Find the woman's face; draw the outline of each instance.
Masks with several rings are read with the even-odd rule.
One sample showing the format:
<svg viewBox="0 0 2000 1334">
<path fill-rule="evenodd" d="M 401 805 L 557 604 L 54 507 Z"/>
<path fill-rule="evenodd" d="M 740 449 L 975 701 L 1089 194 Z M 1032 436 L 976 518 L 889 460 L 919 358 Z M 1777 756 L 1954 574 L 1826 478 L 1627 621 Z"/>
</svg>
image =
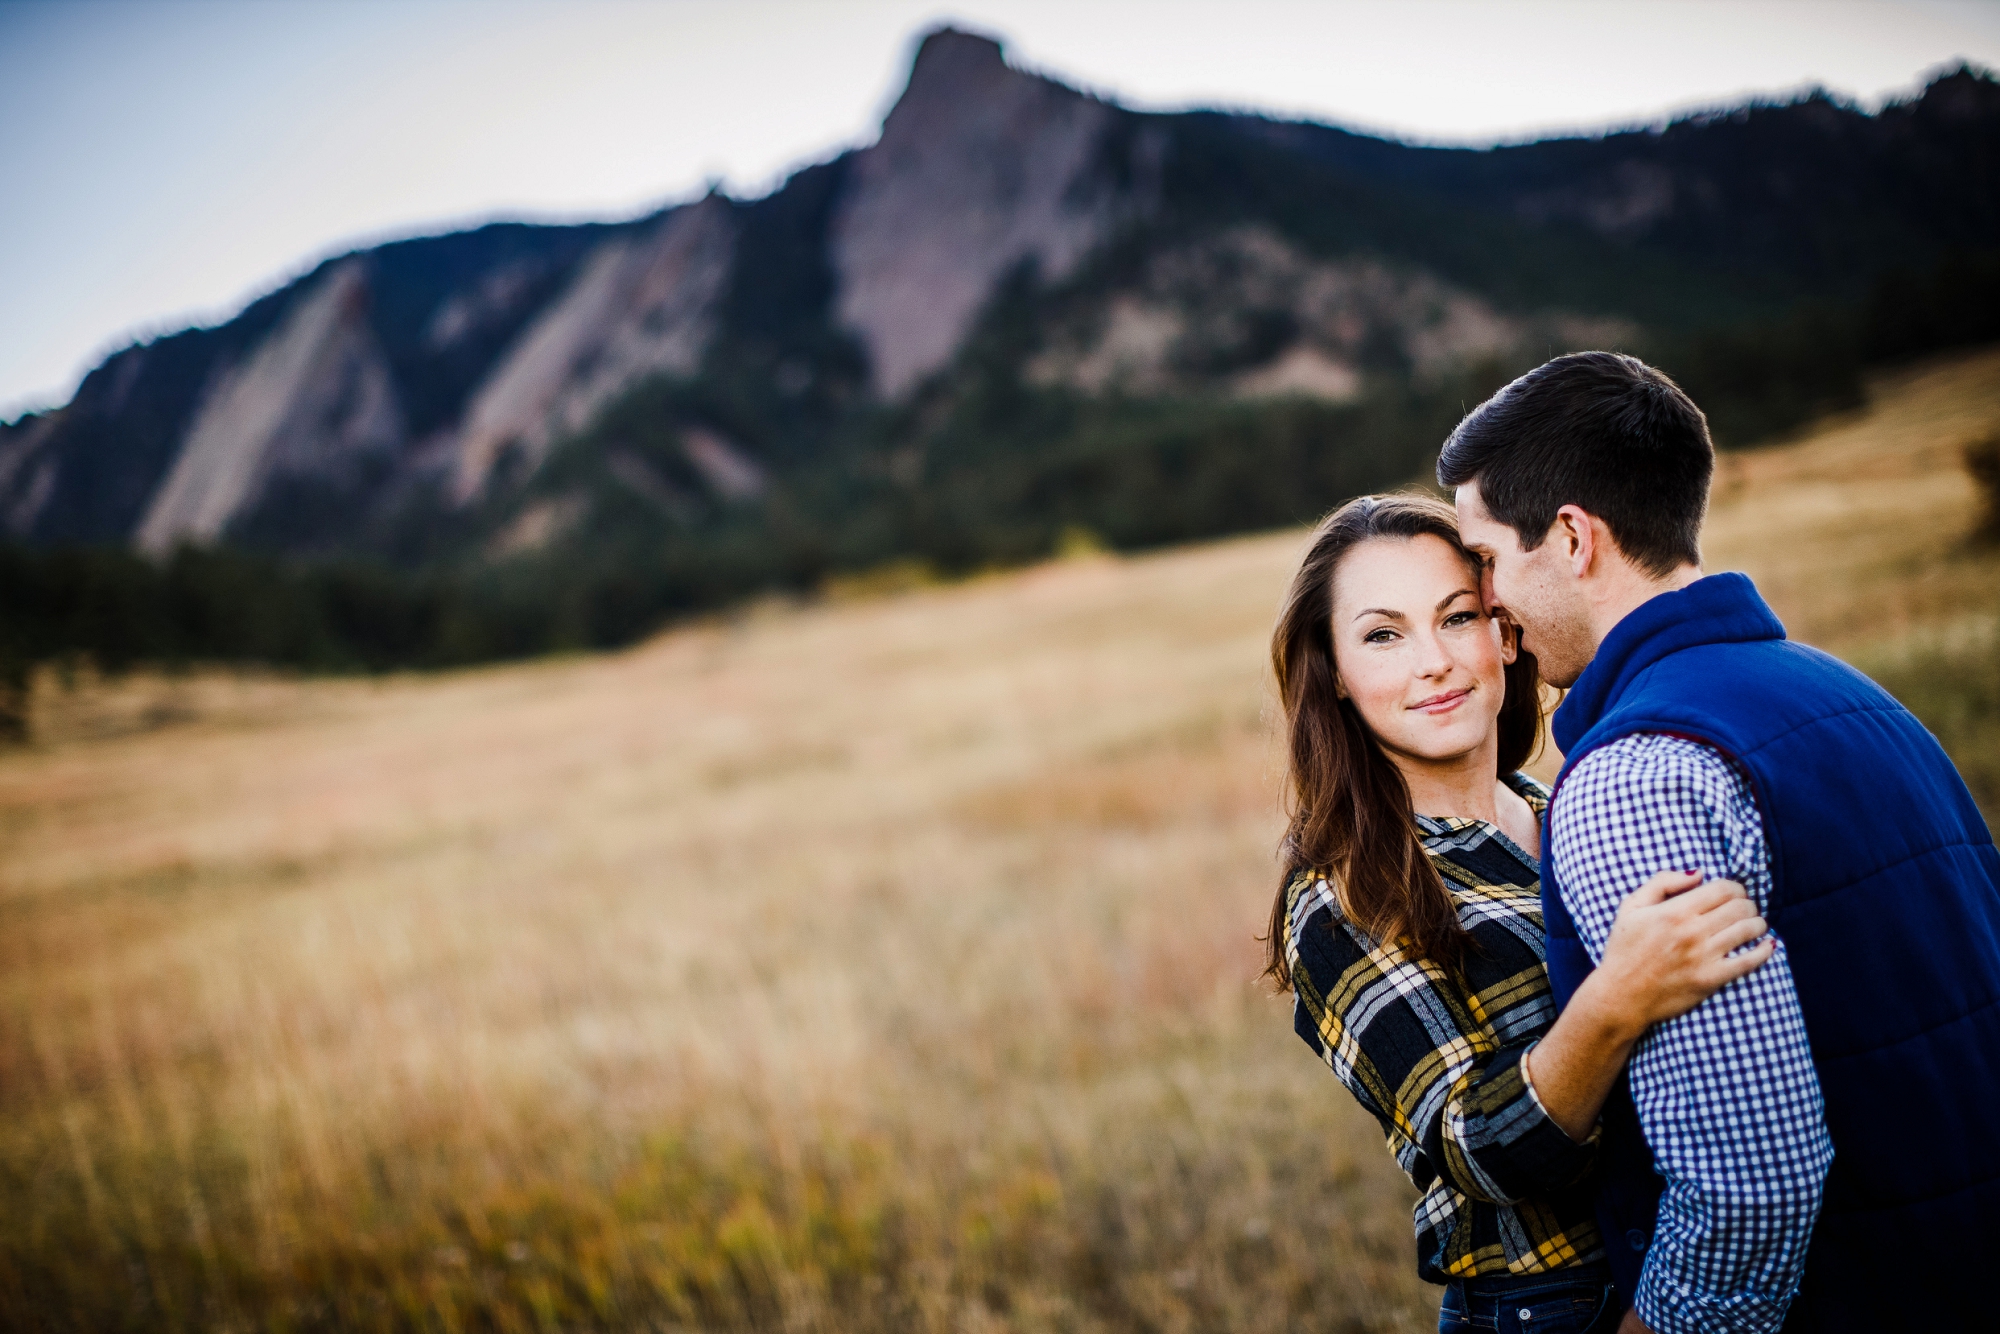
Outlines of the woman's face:
<svg viewBox="0 0 2000 1334">
<path fill-rule="evenodd" d="M 1340 688 L 1379 742 L 1403 763 L 1448 764 L 1497 744 L 1496 720 L 1504 699 L 1504 668 L 1515 656 L 1512 629 L 1484 611 L 1477 577 L 1459 553 L 1438 537 L 1373 538 L 1352 549 L 1336 567 L 1332 591 L 1332 638 Z"/>
</svg>

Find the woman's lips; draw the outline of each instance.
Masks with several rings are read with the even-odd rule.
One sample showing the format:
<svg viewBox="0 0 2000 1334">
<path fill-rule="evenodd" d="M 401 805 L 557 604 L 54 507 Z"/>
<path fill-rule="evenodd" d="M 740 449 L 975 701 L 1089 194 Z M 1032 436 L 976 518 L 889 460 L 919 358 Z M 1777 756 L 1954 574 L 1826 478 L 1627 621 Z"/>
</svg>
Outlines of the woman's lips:
<svg viewBox="0 0 2000 1334">
<path fill-rule="evenodd" d="M 1423 700 L 1408 707 L 1414 711 L 1419 711 L 1434 715 L 1446 713 L 1456 708 L 1470 692 L 1470 687 L 1447 692 Z"/>
</svg>

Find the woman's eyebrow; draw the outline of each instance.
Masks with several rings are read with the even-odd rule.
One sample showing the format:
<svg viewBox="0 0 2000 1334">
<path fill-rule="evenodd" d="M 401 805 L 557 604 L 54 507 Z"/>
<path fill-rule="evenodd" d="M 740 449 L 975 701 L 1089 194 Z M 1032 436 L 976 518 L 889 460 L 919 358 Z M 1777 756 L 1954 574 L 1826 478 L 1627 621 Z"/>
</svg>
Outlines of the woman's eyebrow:
<svg viewBox="0 0 2000 1334">
<path fill-rule="evenodd" d="M 1366 608 L 1357 612 L 1353 619 L 1357 620 L 1368 615 L 1373 614 L 1400 621 L 1407 619 L 1402 612 L 1384 608 Z"/>
<path fill-rule="evenodd" d="M 1471 589 L 1461 589 L 1452 593 L 1438 603 L 1435 610 L 1442 611 L 1458 598 L 1466 596 L 1478 596 L 1477 590 Z"/>
</svg>

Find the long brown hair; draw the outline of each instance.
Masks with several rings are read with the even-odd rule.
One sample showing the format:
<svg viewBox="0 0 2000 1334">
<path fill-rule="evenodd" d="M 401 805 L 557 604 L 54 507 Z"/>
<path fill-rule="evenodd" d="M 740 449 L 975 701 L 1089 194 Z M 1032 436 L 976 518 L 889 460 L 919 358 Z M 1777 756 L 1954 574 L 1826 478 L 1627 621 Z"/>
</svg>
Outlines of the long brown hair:
<svg viewBox="0 0 2000 1334">
<path fill-rule="evenodd" d="M 1362 496 L 1343 505 L 1320 521 L 1284 602 L 1271 643 L 1272 662 L 1288 733 L 1290 822 L 1279 851 L 1283 872 L 1271 917 L 1265 973 L 1284 991 L 1293 986 L 1286 955 L 1288 885 L 1302 869 L 1323 869 L 1338 881 L 1343 910 L 1378 942 L 1400 940 L 1418 956 L 1455 968 L 1461 966 L 1468 941 L 1450 894 L 1422 847 L 1405 779 L 1366 727 L 1353 703 L 1338 694 L 1332 630 L 1332 582 L 1339 564 L 1357 545 L 1375 538 L 1437 537 L 1450 545 L 1476 573 L 1479 563 L 1460 543 L 1454 510 L 1440 500 L 1420 495 Z M 1505 671 L 1505 697 L 1498 718 L 1498 773 L 1510 773 L 1528 761 L 1537 747 L 1541 722 L 1538 672 L 1533 656 L 1522 650 Z"/>
</svg>

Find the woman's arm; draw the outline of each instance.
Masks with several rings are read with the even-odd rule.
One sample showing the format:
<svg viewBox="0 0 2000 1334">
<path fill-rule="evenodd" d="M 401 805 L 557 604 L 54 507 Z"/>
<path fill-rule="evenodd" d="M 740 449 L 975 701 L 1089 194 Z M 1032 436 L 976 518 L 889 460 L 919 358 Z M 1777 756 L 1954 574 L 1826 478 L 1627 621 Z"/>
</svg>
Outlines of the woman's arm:
<svg viewBox="0 0 2000 1334">
<path fill-rule="evenodd" d="M 1606 1098 L 1638 1041 L 1652 1025 L 1689 1011 L 1722 987 L 1762 966 L 1776 949 L 1766 925 L 1740 884 L 1726 880 L 1703 882 L 1700 874 L 1668 871 L 1656 874 L 1621 903 L 1600 966 L 1589 974 L 1549 1032 L 1522 1059 L 1523 1073 L 1546 1114 L 1575 1142 L 1588 1139 Z M 1737 956 L 1730 952 L 1762 937 L 1761 944 Z"/>
<path fill-rule="evenodd" d="M 1296 992 L 1295 1028 L 1363 1106 L 1380 1120 L 1401 1166 L 1421 1190 L 1440 1175 L 1460 1194 L 1491 1203 L 1511 1204 L 1572 1183 L 1585 1174 L 1595 1158 L 1596 1143 L 1577 1144 L 1536 1105 L 1518 1066 L 1526 1041 L 1495 1049 L 1481 1035 L 1487 1025 L 1451 971 L 1411 957 L 1395 946 L 1379 947 L 1345 921 L 1332 886 L 1317 880 L 1296 887 L 1289 906 L 1288 946 Z M 1519 987 L 1492 1001 L 1483 1018 L 1507 1029 L 1511 1005 L 1546 1007 L 1547 993 Z"/>
</svg>

